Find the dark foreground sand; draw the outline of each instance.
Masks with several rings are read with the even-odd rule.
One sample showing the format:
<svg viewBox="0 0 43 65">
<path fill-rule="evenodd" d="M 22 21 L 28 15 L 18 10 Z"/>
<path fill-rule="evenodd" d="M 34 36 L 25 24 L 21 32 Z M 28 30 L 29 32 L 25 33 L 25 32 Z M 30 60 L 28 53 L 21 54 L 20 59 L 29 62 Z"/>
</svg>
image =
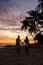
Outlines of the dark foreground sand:
<svg viewBox="0 0 43 65">
<path fill-rule="evenodd" d="M 29 47 L 29 54 L 27 56 L 25 53 L 25 47 L 23 46 L 20 47 L 20 54 L 17 54 L 17 47 L 16 46 L 8 47 L 1 47 L 0 50 L 0 65 L 43 65 L 43 44 L 40 44 L 36 46 Z"/>
</svg>

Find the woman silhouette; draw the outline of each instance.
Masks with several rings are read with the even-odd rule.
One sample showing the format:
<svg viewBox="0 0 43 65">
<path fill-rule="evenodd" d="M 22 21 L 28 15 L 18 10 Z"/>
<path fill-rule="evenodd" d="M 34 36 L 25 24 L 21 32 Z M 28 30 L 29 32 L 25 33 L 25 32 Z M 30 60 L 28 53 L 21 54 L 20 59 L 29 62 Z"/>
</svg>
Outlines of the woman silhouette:
<svg viewBox="0 0 43 65">
<path fill-rule="evenodd" d="M 29 40 L 27 36 L 26 37 L 24 41 L 25 45 L 25 53 L 28 54 L 29 48 Z"/>
<path fill-rule="evenodd" d="M 29 44 L 29 40 L 27 36 L 26 37 L 24 41 L 26 46 L 30 45 Z"/>
</svg>

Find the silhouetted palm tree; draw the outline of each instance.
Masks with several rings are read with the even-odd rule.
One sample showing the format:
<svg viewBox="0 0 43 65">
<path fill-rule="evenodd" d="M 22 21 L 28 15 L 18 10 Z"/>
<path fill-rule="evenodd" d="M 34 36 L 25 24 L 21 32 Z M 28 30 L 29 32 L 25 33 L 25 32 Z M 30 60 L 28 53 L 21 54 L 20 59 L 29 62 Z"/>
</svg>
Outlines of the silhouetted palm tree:
<svg viewBox="0 0 43 65">
<path fill-rule="evenodd" d="M 34 39 L 34 35 L 33 37 L 32 33 L 35 33 L 40 32 L 40 28 L 42 28 L 43 27 L 43 23 L 42 25 L 43 21 L 40 21 L 40 18 L 41 14 L 36 11 L 32 10 L 27 12 L 30 16 L 31 15 L 30 17 L 26 17 L 26 18 L 23 22 L 22 20 L 23 26 L 22 24 L 22 29 L 28 29 L 32 36 Z"/>
<path fill-rule="evenodd" d="M 40 29 L 37 29 L 40 27 L 38 26 L 39 24 L 42 25 L 42 21 L 41 23 L 39 19 L 41 15 L 39 15 L 41 14 L 35 11 L 31 10 L 31 11 L 26 12 L 30 15 L 32 15 L 30 17 L 26 17 L 26 18 L 23 22 L 22 20 L 23 25 L 22 26 L 22 30 L 23 28 L 27 29 L 28 28 L 31 33 L 34 32 L 35 32 Z"/>
<path fill-rule="evenodd" d="M 38 5 L 35 9 L 35 11 L 33 10 L 28 11 L 27 14 L 31 15 L 30 16 L 25 18 L 25 20 L 21 22 L 24 24 L 22 25 L 22 29 L 28 29 L 32 36 L 34 38 L 32 34 L 33 33 L 37 34 L 37 32 L 43 31 L 43 0 L 38 0 L 39 4 Z"/>
<path fill-rule="evenodd" d="M 32 32 L 36 30 L 35 21 L 38 19 L 36 17 L 37 15 L 35 11 L 31 10 L 32 11 L 26 12 L 28 13 L 32 16 L 30 17 L 26 17 L 26 18 L 23 22 L 22 20 L 23 26 L 22 24 L 22 29 L 28 29 L 26 28 L 30 29 L 28 30 Z"/>
</svg>

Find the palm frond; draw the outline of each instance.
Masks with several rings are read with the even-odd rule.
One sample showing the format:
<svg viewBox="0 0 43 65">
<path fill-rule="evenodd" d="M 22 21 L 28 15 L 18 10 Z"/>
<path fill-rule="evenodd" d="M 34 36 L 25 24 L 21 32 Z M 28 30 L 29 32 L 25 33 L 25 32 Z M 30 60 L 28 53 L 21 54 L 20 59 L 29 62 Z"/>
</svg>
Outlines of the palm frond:
<svg viewBox="0 0 43 65">
<path fill-rule="evenodd" d="M 35 11 L 39 12 L 41 8 L 41 2 L 40 5 L 39 3 L 35 9 Z"/>
<path fill-rule="evenodd" d="M 38 0 L 38 2 L 43 2 L 43 0 Z"/>
<path fill-rule="evenodd" d="M 27 28 L 29 25 L 27 20 L 25 20 L 21 22 L 23 24 L 21 29 L 27 29 Z"/>
</svg>

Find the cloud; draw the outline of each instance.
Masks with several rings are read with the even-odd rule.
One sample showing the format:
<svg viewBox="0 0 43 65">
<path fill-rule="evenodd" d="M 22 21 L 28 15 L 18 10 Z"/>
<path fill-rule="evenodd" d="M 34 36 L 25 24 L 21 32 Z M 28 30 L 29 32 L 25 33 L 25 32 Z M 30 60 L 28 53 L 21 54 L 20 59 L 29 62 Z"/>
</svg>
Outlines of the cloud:
<svg viewBox="0 0 43 65">
<path fill-rule="evenodd" d="M 16 27 L 0 27 L 0 31 L 4 30 L 2 31 L 8 31 L 12 33 L 19 33 L 20 35 L 21 31 L 21 27 L 20 27 L 14 26 Z"/>
<path fill-rule="evenodd" d="M 21 9 L 20 6 L 21 6 L 18 1 L 16 0 L 16 2 L 14 0 L 0 0 L 0 25 L 2 25 L 0 26 L 0 30 L 8 30 L 12 32 L 15 32 L 15 31 L 21 30 L 21 24 L 20 23 L 21 20 L 23 20 L 25 18 L 25 15 L 21 13 L 21 10 L 20 9 Z M 19 5 L 20 5 L 20 6 Z M 20 10 L 20 11 L 19 11 Z M 11 28 L 10 28 L 11 27 Z"/>
<path fill-rule="evenodd" d="M 25 17 L 25 15 L 20 15 L 22 14 L 18 15 L 20 14 L 16 15 L 11 15 L 11 19 L 9 16 L 8 19 L 5 15 L 5 18 L 3 15 L 3 19 L 0 15 L 0 23 L 5 24 L 10 26 L 19 25 L 21 20 L 23 20 Z"/>
<path fill-rule="evenodd" d="M 8 28 L 4 27 L 6 28 L 0 28 L 0 30 L 22 30 L 19 28 L 10 28 L 6 27 Z"/>
<path fill-rule="evenodd" d="M 11 18 L 13 19 L 6 19 L 5 17 L 5 20 L 3 16 L 3 18 L 4 19 L 0 18 L 0 26 L 1 24 L 0 28 L 0 32 L 2 30 L 6 30 L 7 32 L 7 30 L 13 33 L 16 32 L 18 32 L 20 30 L 21 32 L 21 25 L 20 21 L 24 19 L 25 17 L 25 15 L 17 14 L 19 15 L 17 15 L 13 17 Z"/>
</svg>

